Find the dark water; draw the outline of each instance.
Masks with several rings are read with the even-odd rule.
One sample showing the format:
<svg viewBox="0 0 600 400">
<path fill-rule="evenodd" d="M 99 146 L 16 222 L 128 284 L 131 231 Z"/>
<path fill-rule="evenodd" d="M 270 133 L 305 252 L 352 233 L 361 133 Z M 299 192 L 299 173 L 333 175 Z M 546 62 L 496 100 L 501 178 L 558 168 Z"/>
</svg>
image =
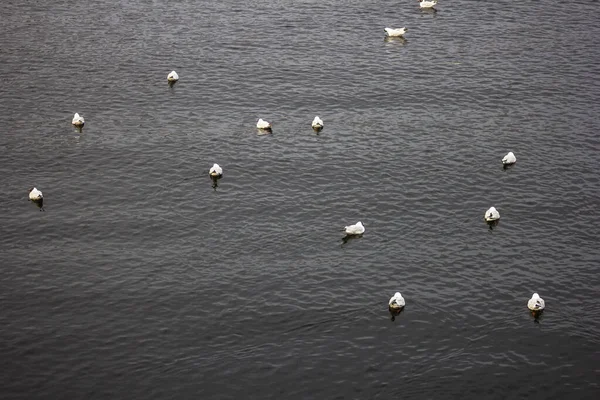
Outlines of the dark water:
<svg viewBox="0 0 600 400">
<path fill-rule="evenodd" d="M 3 5 L 0 21 L 0 138 L 2 189 L 0 193 L 0 398 L 5 399 L 201 399 L 596 398 L 600 393 L 600 315 L 599 166 L 600 65 L 598 1 L 440 1 L 437 13 L 421 12 L 416 1 L 95 1 L 12 2 Z M 391 322 L 386 301 L 398 290 L 408 301 L 404 312 Z M 339 229 L 360 220 L 367 226 L 365 236 L 344 243 Z M 537 323 L 525 306 L 534 291 L 545 299 L 547 308 Z M 31 185 L 45 193 L 45 212 L 40 212 L 26 197 Z M 501 212 L 500 224 L 492 231 L 483 221 L 484 210 L 493 205 Z M 405 40 L 384 41 L 384 26 L 410 28 Z M 274 134 L 259 137 L 254 126 L 258 117 L 273 121 Z M 214 191 L 207 170 L 216 161 L 225 174 Z M 519 160 L 513 168 L 502 170 L 500 159 L 511 150 Z M 315 114 L 323 118 L 326 128 L 317 136 L 309 126 Z M 81 134 L 69 124 L 75 111 L 86 118 Z M 181 80 L 170 89 L 165 77 L 174 68 Z"/>
</svg>

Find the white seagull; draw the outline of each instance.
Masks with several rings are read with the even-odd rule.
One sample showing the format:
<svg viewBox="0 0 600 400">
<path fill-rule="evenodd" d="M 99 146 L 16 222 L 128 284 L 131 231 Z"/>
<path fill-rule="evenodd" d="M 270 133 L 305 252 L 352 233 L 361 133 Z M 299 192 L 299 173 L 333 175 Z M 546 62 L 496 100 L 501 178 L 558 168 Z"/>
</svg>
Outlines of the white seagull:
<svg viewBox="0 0 600 400">
<path fill-rule="evenodd" d="M 179 80 L 179 76 L 174 70 L 170 72 L 167 77 L 168 82 L 175 82 Z"/>
<path fill-rule="evenodd" d="M 498 220 L 500 218 L 500 214 L 499 213 L 495 208 L 496 207 L 491 207 L 486 211 L 485 216 L 485 220 L 489 222 Z"/>
<path fill-rule="evenodd" d="M 543 299 L 539 297 L 538 293 L 534 293 L 531 299 L 530 298 L 527 305 L 530 310 L 535 311 L 539 311 L 544 309 L 545 307 L 545 303 Z"/>
<path fill-rule="evenodd" d="M 83 127 L 85 122 L 83 117 L 81 116 L 77 113 L 75 113 L 72 122 L 72 124 L 77 127 Z"/>
<path fill-rule="evenodd" d="M 41 191 L 34 187 L 29 190 L 29 199 L 36 202 L 42 200 L 43 200 L 43 195 Z"/>
<path fill-rule="evenodd" d="M 209 173 L 209 174 L 211 177 L 218 178 L 222 176 L 223 172 L 222 168 L 217 164 L 216 163 L 210 168 Z"/>
<path fill-rule="evenodd" d="M 345 233 L 348 235 L 360 235 L 364 233 L 365 229 L 362 223 L 360 221 L 353 225 L 345 226 Z"/>
<path fill-rule="evenodd" d="M 406 33 L 408 29 L 405 27 L 395 29 L 387 27 L 384 29 L 387 34 L 387 36 L 392 37 L 401 37 Z"/>
<path fill-rule="evenodd" d="M 313 119 L 312 124 L 312 128 L 315 130 L 320 130 L 323 128 L 324 124 L 322 120 L 322 119 L 317 116 Z"/>
<path fill-rule="evenodd" d="M 437 6 L 437 0 L 430 1 L 426 0 L 418 0 L 419 2 L 420 8 L 433 8 L 436 4 Z"/>
<path fill-rule="evenodd" d="M 393 297 L 390 298 L 389 303 L 389 308 L 393 310 L 398 310 L 405 306 L 405 300 L 402 296 L 400 292 L 396 292 Z"/>
<path fill-rule="evenodd" d="M 516 162 L 516 158 L 513 152 L 510 152 L 504 156 L 502 160 L 502 162 L 504 165 L 508 165 L 513 164 Z"/>
<path fill-rule="evenodd" d="M 258 129 L 269 130 L 271 129 L 271 123 L 268 122 L 262 119 L 259 119 L 256 125 Z"/>
</svg>

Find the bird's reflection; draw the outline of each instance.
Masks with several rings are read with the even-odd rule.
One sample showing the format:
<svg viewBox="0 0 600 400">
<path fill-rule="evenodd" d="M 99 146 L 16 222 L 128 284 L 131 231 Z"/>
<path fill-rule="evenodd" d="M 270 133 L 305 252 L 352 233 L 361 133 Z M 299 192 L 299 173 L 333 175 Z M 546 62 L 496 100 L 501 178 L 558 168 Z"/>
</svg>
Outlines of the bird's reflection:
<svg viewBox="0 0 600 400">
<path fill-rule="evenodd" d="M 529 310 L 531 315 L 534 319 L 534 323 L 539 324 L 542 318 L 543 310 L 543 309 L 541 310 Z"/>
<path fill-rule="evenodd" d="M 433 8 L 421 8 L 421 12 L 423 15 L 427 15 L 436 16 L 437 11 L 438 10 L 432 7 Z"/>
<path fill-rule="evenodd" d="M 387 36 L 383 38 L 386 43 L 396 43 L 400 45 L 404 45 L 407 43 L 407 39 L 406 39 L 403 37 L 393 37 Z"/>
<path fill-rule="evenodd" d="M 492 230 L 497 227 L 499 223 L 499 220 L 496 220 L 492 221 L 486 221 L 486 223 L 488 226 L 490 231 L 494 231 Z"/>
<path fill-rule="evenodd" d="M 260 136 L 272 134 L 272 128 L 257 128 L 257 134 Z"/>
<path fill-rule="evenodd" d="M 82 133 L 83 126 L 75 126 L 74 124 L 74 127 L 78 133 Z"/>
<path fill-rule="evenodd" d="M 216 192 L 216 190 L 218 186 L 218 181 L 223 177 L 221 176 L 211 176 L 210 178 L 212 182 L 212 187 Z"/>
<path fill-rule="evenodd" d="M 362 238 L 363 234 L 357 235 L 346 234 L 342 239 L 342 246 L 348 243 L 349 241 Z"/>
<path fill-rule="evenodd" d="M 171 80 L 173 81 L 168 81 L 168 84 L 170 88 L 173 88 L 174 86 L 177 82 L 176 80 Z"/>
<path fill-rule="evenodd" d="M 503 170 L 505 171 L 513 167 L 514 166 L 514 162 L 513 164 L 503 164 Z"/>
<path fill-rule="evenodd" d="M 404 307 L 398 308 L 400 309 L 389 307 L 388 309 L 391 316 L 391 321 L 395 321 L 396 317 L 400 315 L 404 310 Z"/>
<path fill-rule="evenodd" d="M 45 209 L 43 207 L 43 197 L 42 199 L 36 200 L 31 200 L 32 202 L 33 203 L 38 207 L 40 211 L 45 211 Z"/>
</svg>

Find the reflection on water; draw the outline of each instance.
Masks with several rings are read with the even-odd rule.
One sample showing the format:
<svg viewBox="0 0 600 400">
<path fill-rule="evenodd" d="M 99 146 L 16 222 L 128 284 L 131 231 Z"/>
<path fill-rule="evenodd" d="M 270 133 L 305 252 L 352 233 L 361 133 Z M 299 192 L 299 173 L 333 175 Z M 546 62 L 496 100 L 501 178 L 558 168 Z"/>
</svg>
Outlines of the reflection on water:
<svg viewBox="0 0 600 400">
<path fill-rule="evenodd" d="M 386 43 L 395 43 L 400 45 L 404 45 L 408 42 L 406 38 L 402 37 L 395 37 L 386 36 L 385 35 L 384 40 Z"/>
<path fill-rule="evenodd" d="M 422 15 L 430 15 L 435 17 L 437 12 L 438 11 L 434 8 L 422 8 L 421 11 Z"/>
<path fill-rule="evenodd" d="M 391 321 L 395 321 L 396 317 L 398 316 L 404 311 L 405 307 L 403 307 L 399 309 L 394 309 L 390 307 L 388 307 L 389 312 L 391 316 Z"/>
<path fill-rule="evenodd" d="M 541 310 L 529 310 L 531 315 L 533 318 L 534 323 L 538 324 L 541 322 L 544 310 L 543 309 Z"/>
<path fill-rule="evenodd" d="M 492 231 L 498 226 L 500 221 L 499 222 L 499 218 L 498 220 L 490 221 L 485 221 L 488 226 L 490 231 Z"/>
<path fill-rule="evenodd" d="M 361 234 L 359 235 L 345 235 L 342 239 L 342 246 L 346 244 L 350 241 L 358 239 L 360 239 L 364 236 Z"/>
<path fill-rule="evenodd" d="M 257 134 L 260 136 L 272 134 L 272 128 L 260 129 L 262 128 L 257 128 Z"/>
<path fill-rule="evenodd" d="M 216 192 L 216 190 L 218 186 L 218 181 L 222 178 L 222 174 L 221 176 L 210 176 L 210 178 L 212 182 L 212 187 Z"/>
<path fill-rule="evenodd" d="M 31 202 L 35 204 L 39 209 L 39 211 L 45 211 L 44 207 L 43 206 L 44 199 L 43 198 L 39 200 L 31 200 Z"/>
</svg>

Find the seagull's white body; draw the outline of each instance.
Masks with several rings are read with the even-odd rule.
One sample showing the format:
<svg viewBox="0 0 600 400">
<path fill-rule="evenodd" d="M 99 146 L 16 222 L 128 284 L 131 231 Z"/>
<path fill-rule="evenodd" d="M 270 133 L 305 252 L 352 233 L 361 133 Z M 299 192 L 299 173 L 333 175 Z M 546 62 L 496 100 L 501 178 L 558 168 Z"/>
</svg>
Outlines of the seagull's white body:
<svg viewBox="0 0 600 400">
<path fill-rule="evenodd" d="M 402 296 L 400 292 L 396 292 L 395 295 L 390 298 L 389 302 L 389 306 L 391 309 L 395 309 L 397 310 L 405 306 L 405 300 Z"/>
<path fill-rule="evenodd" d="M 322 119 L 317 116 L 313 119 L 312 124 L 312 128 L 316 130 L 319 130 L 323 128 L 324 124 L 322 120 Z"/>
<path fill-rule="evenodd" d="M 494 208 L 496 207 L 491 207 L 486 211 L 485 216 L 485 220 L 489 222 L 499 220 L 500 216 L 499 212 Z"/>
<path fill-rule="evenodd" d="M 43 195 L 42 192 L 34 187 L 35 188 L 30 189 L 29 194 L 29 199 L 33 201 L 39 201 L 43 199 Z"/>
<path fill-rule="evenodd" d="M 539 311 L 544 309 L 545 307 L 545 301 L 541 298 L 539 297 L 538 293 L 534 293 L 531 299 L 529 299 L 528 304 L 527 303 L 529 309 L 533 311 Z"/>
<path fill-rule="evenodd" d="M 77 113 L 75 113 L 73 118 L 72 123 L 73 125 L 79 127 L 83 127 L 85 122 L 83 117 L 81 116 Z"/>
<path fill-rule="evenodd" d="M 168 74 L 167 79 L 170 82 L 175 82 L 179 80 L 179 76 L 174 70 Z"/>
<path fill-rule="evenodd" d="M 363 225 L 360 221 L 353 225 L 345 226 L 345 233 L 349 235 L 360 235 L 364 233 L 366 231 Z"/>
<path fill-rule="evenodd" d="M 212 177 L 221 177 L 223 173 L 223 171 L 221 167 L 217 164 L 216 163 L 210 168 L 209 173 L 209 175 Z"/>
<path fill-rule="evenodd" d="M 423 0 L 419 2 L 420 8 L 433 8 L 436 4 L 437 6 L 437 0 L 430 1 L 426 0 Z"/>
<path fill-rule="evenodd" d="M 395 29 L 393 28 L 386 27 L 385 30 L 385 31 L 389 37 L 401 37 L 406 33 L 408 29 L 405 27 Z"/>
<path fill-rule="evenodd" d="M 504 165 L 508 165 L 513 164 L 516 162 L 516 158 L 513 152 L 510 152 L 504 156 L 502 160 L 502 162 Z"/>
<path fill-rule="evenodd" d="M 271 123 L 268 122 L 262 119 L 259 119 L 256 125 L 258 129 L 263 129 L 268 130 L 266 129 L 271 129 Z"/>
</svg>

